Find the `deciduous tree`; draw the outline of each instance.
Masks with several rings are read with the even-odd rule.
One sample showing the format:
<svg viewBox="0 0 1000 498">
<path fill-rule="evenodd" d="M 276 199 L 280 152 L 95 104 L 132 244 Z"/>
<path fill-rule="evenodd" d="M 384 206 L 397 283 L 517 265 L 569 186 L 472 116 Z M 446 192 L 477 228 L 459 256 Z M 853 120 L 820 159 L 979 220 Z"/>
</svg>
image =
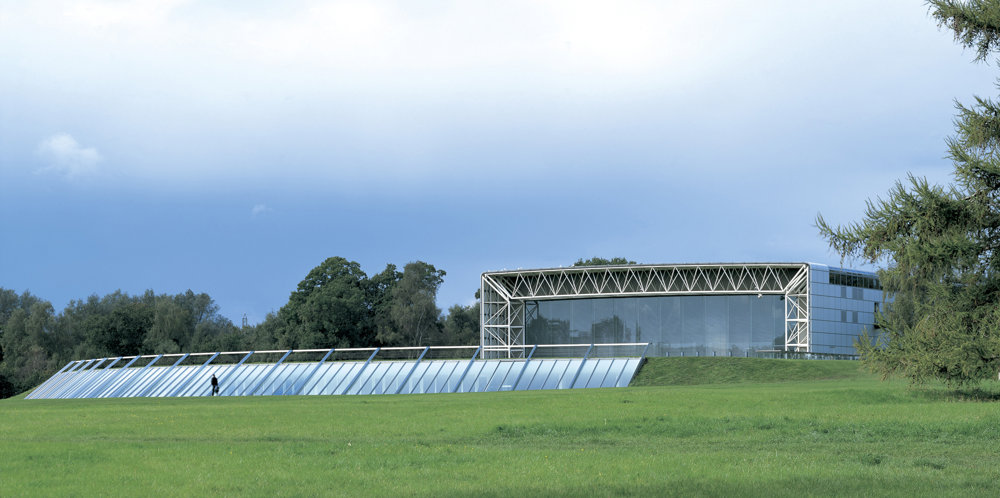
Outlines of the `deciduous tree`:
<svg viewBox="0 0 1000 498">
<path fill-rule="evenodd" d="M 406 265 L 399 281 L 390 290 L 391 302 L 389 308 L 393 326 L 391 330 L 381 330 L 378 339 L 383 345 L 399 345 L 416 346 L 429 345 L 435 341 L 440 330 L 438 320 L 441 311 L 436 305 L 436 293 L 442 281 L 446 271 L 436 269 L 433 265 L 417 260 Z"/>
<path fill-rule="evenodd" d="M 449 308 L 448 313 L 444 318 L 442 324 L 442 336 L 439 343 L 443 345 L 474 345 L 480 342 L 480 304 L 477 300 L 475 304 L 464 306 L 456 304 Z"/>
<path fill-rule="evenodd" d="M 279 312 L 279 317 L 284 323 L 285 330 L 280 341 L 281 347 L 300 348 L 368 346 L 372 341 L 371 321 L 366 299 L 367 278 L 358 263 L 339 257 L 331 257 L 312 270 L 299 284 L 296 291 L 292 292 L 288 303 Z"/>
<path fill-rule="evenodd" d="M 609 259 L 598 257 L 594 257 L 586 260 L 581 258 L 574 263 L 573 266 L 597 266 L 620 265 L 633 265 L 638 264 L 635 262 L 622 257 L 616 257 Z"/>
</svg>

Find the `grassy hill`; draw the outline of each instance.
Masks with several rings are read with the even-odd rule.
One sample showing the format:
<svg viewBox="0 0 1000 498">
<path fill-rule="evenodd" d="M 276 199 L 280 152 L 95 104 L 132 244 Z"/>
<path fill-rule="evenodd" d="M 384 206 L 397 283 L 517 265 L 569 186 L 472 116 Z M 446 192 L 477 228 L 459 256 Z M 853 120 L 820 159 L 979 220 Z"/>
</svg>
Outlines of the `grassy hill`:
<svg viewBox="0 0 1000 498">
<path fill-rule="evenodd" d="M 757 383 L 823 380 L 844 380 L 870 378 L 871 374 L 862 368 L 859 362 L 851 361 L 785 360 L 730 357 L 673 357 L 669 358 L 648 358 L 632 382 L 631 386 L 699 385 L 710 384 Z"/>
<path fill-rule="evenodd" d="M 692 371 L 716 383 L 583 390 L 444 395 L 69 400 L 0 400 L 0 496 L 117 495 L 154 492 L 167 495 L 355 496 L 360 495 L 452 496 L 485 495 L 801 496 L 810 495 L 959 496 L 996 495 L 1000 471 L 994 460 L 1000 437 L 1000 409 L 995 402 L 965 402 L 938 388 L 912 389 L 899 382 L 882 382 L 853 370 L 855 362 L 777 362 L 757 360 L 732 365 L 744 371 L 736 377 L 724 373 L 728 359 L 651 361 L 636 381 L 655 382 L 689 378 Z"/>
</svg>

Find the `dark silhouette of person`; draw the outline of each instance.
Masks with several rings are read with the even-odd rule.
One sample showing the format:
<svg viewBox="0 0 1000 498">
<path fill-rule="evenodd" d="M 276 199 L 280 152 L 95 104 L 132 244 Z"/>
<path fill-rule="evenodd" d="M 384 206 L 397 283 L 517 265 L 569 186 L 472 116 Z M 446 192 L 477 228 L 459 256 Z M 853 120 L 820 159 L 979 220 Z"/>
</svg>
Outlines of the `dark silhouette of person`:
<svg viewBox="0 0 1000 498">
<path fill-rule="evenodd" d="M 213 373 L 211 380 L 212 392 L 211 396 L 217 395 L 219 392 L 219 385 L 218 380 L 214 374 Z"/>
</svg>

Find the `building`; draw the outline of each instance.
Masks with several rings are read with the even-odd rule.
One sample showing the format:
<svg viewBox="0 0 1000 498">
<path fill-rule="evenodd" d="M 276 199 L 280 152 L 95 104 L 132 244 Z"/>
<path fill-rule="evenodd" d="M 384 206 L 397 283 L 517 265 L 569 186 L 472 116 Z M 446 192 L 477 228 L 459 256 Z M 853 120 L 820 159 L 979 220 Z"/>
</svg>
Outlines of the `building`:
<svg viewBox="0 0 1000 498">
<path fill-rule="evenodd" d="M 26 399 L 209 396 L 212 390 L 208 377 L 217 378 L 223 396 L 290 395 L 329 395 L 479 392 L 628 386 L 646 356 L 753 356 L 791 353 L 814 355 L 855 355 L 854 342 L 867 330 L 872 330 L 883 296 L 877 274 L 810 263 L 724 263 L 702 264 L 600 266 L 488 272 L 481 279 L 481 344 L 477 346 L 398 347 L 222 352 L 128 356 L 72 361 L 30 393 Z"/>
<path fill-rule="evenodd" d="M 640 265 L 579 267 L 487 272 L 481 277 L 481 344 L 485 350 L 512 357 L 523 356 L 526 344 L 650 343 L 647 356 L 749 356 L 787 352 L 845 355 L 855 355 L 854 341 L 866 331 L 875 329 L 875 316 L 884 297 L 876 274 L 810 263 L 721 263 L 711 264 Z"/>
<path fill-rule="evenodd" d="M 27 395 L 25 399 L 226 396 L 316 395 L 361 395 L 480 392 L 622 387 L 628 386 L 643 361 L 642 355 L 619 355 L 615 357 L 602 356 L 603 352 L 616 350 L 590 345 L 574 347 L 535 345 L 528 356 L 514 359 L 482 358 L 478 346 L 443 346 L 323 349 L 157 354 L 100 358 L 72 361 Z"/>
</svg>

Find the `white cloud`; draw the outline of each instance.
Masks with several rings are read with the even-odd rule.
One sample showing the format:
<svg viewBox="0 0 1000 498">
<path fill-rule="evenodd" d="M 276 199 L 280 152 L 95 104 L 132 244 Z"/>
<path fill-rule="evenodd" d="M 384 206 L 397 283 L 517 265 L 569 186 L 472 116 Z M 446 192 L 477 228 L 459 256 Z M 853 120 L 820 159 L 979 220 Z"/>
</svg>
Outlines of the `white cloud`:
<svg viewBox="0 0 1000 498">
<path fill-rule="evenodd" d="M 544 0 L 421 2 L 393 0 L 294 0 L 290 2 L 196 2 L 189 0 L 41 0 L 0 6 L 0 59 L 13 69 L 0 77 L 7 119 L 48 132 L 52 122 L 102 138 L 101 149 L 114 150 L 115 164 L 133 178 L 188 188 L 234 178 L 246 183 L 275 181 L 345 186 L 354 181 L 403 185 L 420 178 L 463 177 L 501 167 L 513 174 L 545 172 L 560 176 L 577 174 L 585 162 L 602 168 L 601 156 L 641 168 L 653 163 L 716 154 L 715 170 L 745 169 L 746 161 L 720 156 L 721 152 L 781 147 L 791 134 L 869 136 L 867 129 L 892 130 L 890 118 L 943 111 L 947 125 L 953 98 L 975 93 L 969 81 L 972 65 L 912 0 L 848 1 L 830 4 L 776 0 L 753 2 Z M 991 92 L 993 75 L 984 71 L 983 86 Z M 83 172 L 62 165 L 66 175 Z"/>
<path fill-rule="evenodd" d="M 39 143 L 37 153 L 47 164 L 37 171 L 42 172 L 53 172 L 69 178 L 91 174 L 97 172 L 97 165 L 104 159 L 95 147 L 83 147 L 69 133 L 58 133 L 45 139 Z"/>
<path fill-rule="evenodd" d="M 251 212 L 251 216 L 256 217 L 266 213 L 273 212 L 273 209 L 269 207 L 264 204 L 257 204 L 253 206 Z"/>
</svg>

